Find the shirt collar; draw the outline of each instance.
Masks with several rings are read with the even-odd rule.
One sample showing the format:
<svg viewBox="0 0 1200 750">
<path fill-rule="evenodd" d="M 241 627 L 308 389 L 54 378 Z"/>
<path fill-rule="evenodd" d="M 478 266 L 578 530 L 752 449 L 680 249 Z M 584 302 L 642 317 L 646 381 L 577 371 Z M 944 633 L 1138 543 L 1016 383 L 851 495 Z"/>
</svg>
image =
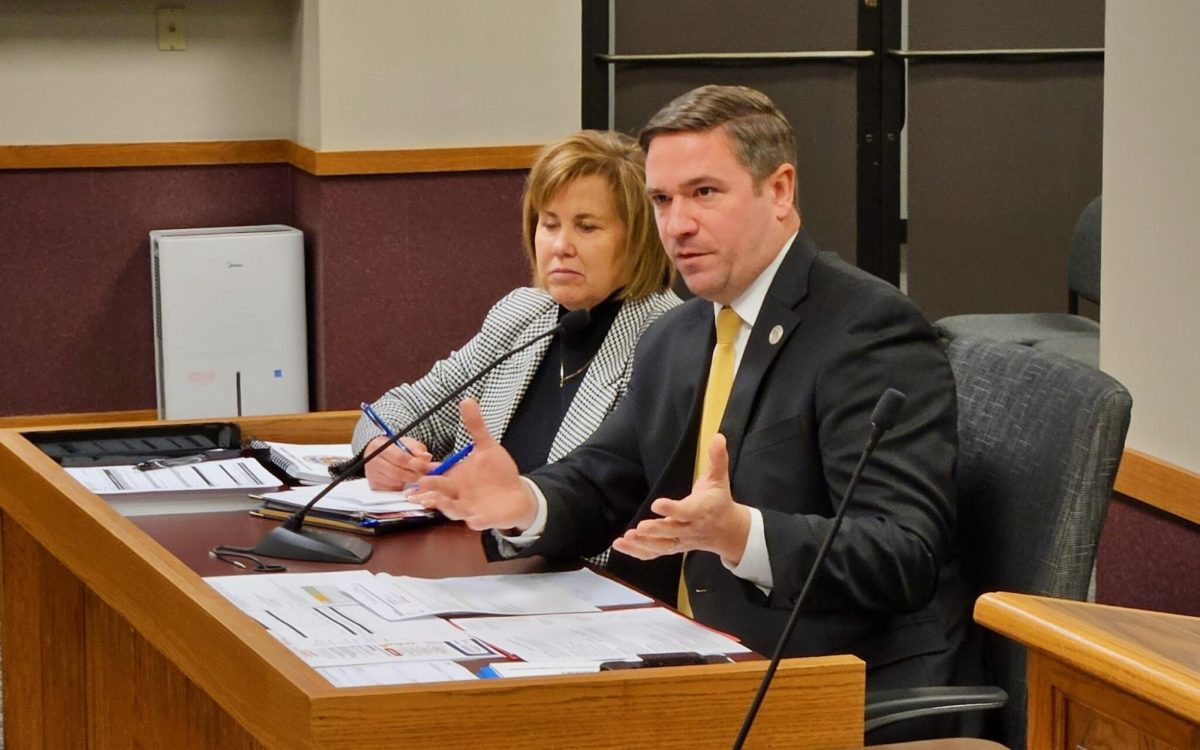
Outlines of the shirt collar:
<svg viewBox="0 0 1200 750">
<path fill-rule="evenodd" d="M 798 230 L 788 238 L 769 265 L 762 271 L 742 294 L 730 303 L 730 307 L 735 311 L 746 326 L 753 328 L 767 293 L 782 262 L 798 235 Z M 715 316 L 723 306 L 719 303 L 713 303 Z"/>
</svg>

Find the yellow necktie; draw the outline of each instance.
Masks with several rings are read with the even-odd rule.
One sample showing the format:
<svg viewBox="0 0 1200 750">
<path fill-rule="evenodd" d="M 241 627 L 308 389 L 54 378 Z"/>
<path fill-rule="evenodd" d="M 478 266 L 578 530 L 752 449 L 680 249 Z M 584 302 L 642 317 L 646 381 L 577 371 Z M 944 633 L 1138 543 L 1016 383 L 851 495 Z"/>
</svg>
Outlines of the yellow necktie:
<svg viewBox="0 0 1200 750">
<path fill-rule="evenodd" d="M 708 380 L 704 398 L 702 416 L 696 449 L 694 480 L 700 477 L 708 468 L 708 445 L 718 430 L 731 392 L 734 375 L 736 353 L 734 342 L 742 321 L 732 308 L 725 306 L 720 309 L 716 320 L 717 342 L 713 352 Z M 683 568 L 681 567 L 677 599 L 677 609 L 689 617 L 693 617 Z M 682 562 L 686 564 L 686 553 Z"/>
</svg>

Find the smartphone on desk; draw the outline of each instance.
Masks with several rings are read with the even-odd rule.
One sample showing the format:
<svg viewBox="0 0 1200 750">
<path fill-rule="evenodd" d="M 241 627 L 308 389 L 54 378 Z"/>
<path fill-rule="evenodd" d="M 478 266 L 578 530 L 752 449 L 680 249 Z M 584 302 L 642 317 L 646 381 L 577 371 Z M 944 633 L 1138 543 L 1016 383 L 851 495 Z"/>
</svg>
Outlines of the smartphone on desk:
<svg viewBox="0 0 1200 750">
<path fill-rule="evenodd" d="M 620 660 L 604 662 L 600 665 L 600 671 L 608 671 L 673 666 L 682 666 L 724 663 L 732 663 L 731 659 L 724 654 L 708 655 L 702 655 L 696 652 L 671 652 L 658 654 L 639 654 L 637 660 Z"/>
</svg>

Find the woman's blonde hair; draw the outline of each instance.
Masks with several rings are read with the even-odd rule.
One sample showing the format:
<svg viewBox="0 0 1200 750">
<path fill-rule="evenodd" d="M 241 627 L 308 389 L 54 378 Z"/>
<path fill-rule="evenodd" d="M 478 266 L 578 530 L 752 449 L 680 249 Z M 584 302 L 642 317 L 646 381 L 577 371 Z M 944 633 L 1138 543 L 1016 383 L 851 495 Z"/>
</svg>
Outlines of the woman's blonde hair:
<svg viewBox="0 0 1200 750">
<path fill-rule="evenodd" d="M 541 209 L 548 204 L 561 189 L 574 180 L 593 175 L 601 176 L 608 184 L 615 211 L 626 227 L 623 259 L 630 271 L 630 282 L 618 295 L 624 299 L 638 299 L 668 289 L 674 277 L 674 270 L 662 246 L 645 189 L 644 153 L 631 137 L 616 132 L 585 130 L 547 145 L 540 151 L 528 177 L 523 202 L 523 245 L 532 268 L 534 285 L 539 286 L 534 239 Z"/>
</svg>

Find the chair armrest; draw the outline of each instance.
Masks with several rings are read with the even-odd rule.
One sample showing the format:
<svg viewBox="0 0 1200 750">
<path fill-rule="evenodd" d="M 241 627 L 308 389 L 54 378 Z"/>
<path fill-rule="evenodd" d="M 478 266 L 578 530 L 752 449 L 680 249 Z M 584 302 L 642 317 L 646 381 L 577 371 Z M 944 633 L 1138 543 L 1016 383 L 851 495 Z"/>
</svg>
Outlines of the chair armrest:
<svg viewBox="0 0 1200 750">
<path fill-rule="evenodd" d="M 909 688 L 869 692 L 866 697 L 864 730 L 868 731 L 900 721 L 918 717 L 999 708 L 1007 702 L 1007 693 L 998 687 L 986 686 L 971 686 L 964 686 Z"/>
</svg>

